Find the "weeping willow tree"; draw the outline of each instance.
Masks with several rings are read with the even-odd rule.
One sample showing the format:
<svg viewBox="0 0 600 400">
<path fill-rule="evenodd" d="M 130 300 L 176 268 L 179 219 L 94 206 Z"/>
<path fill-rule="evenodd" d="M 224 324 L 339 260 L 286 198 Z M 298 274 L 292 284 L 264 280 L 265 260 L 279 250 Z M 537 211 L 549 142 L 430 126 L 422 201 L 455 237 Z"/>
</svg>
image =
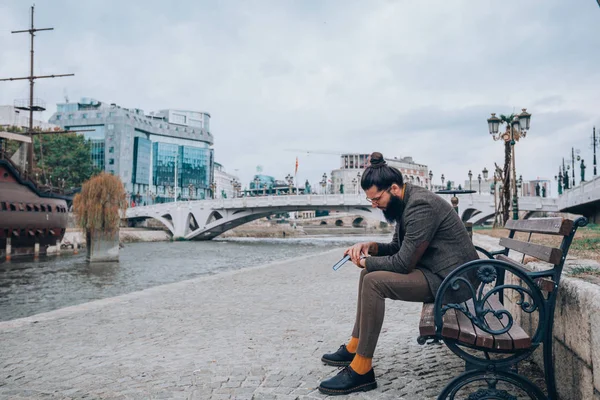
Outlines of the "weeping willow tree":
<svg viewBox="0 0 600 400">
<path fill-rule="evenodd" d="M 114 234 L 118 230 L 120 221 L 120 212 L 127 209 L 126 192 L 120 179 L 112 174 L 102 173 L 93 177 L 84 183 L 80 193 L 75 196 L 73 204 L 74 212 L 76 216 L 78 225 L 87 233 L 103 233 L 109 236 Z"/>
</svg>

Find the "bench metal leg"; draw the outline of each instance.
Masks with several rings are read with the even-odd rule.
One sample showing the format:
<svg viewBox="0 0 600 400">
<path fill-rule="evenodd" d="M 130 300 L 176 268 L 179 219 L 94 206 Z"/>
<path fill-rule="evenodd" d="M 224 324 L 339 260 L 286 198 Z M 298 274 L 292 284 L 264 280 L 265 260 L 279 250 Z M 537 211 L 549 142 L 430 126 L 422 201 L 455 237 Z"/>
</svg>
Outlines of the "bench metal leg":
<svg viewBox="0 0 600 400">
<path fill-rule="evenodd" d="M 545 380 L 547 388 L 548 394 L 548 398 L 551 400 L 558 400 L 555 377 L 555 373 L 553 355 L 553 339 L 552 328 L 553 324 L 551 323 L 547 328 L 543 342 L 543 350 L 544 366 Z"/>
<path fill-rule="evenodd" d="M 451 381 L 443 390 L 438 397 L 438 400 L 454 400 L 461 389 L 460 399 L 474 400 L 481 399 L 490 399 L 517 400 L 517 396 L 510 393 L 506 390 L 497 388 L 498 383 L 504 383 L 519 389 L 521 393 L 525 391 L 531 400 L 548 400 L 543 392 L 530 381 L 523 377 L 508 371 L 497 371 L 493 372 L 481 371 L 468 371 L 460 375 Z M 466 391 L 470 390 L 466 387 L 475 382 L 478 382 L 466 398 Z M 481 382 L 485 382 L 487 387 L 481 388 Z"/>
</svg>

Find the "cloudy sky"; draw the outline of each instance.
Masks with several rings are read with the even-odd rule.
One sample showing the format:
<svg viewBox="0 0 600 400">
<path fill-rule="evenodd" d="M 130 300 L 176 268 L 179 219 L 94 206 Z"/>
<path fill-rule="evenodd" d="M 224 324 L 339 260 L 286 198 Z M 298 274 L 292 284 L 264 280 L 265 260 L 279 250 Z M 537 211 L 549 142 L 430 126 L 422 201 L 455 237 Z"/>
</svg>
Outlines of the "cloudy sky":
<svg viewBox="0 0 600 400">
<path fill-rule="evenodd" d="M 509 114 L 525 108 L 533 114 L 529 135 L 517 145 L 517 173 L 528 179 L 553 177 L 573 145 L 588 163 L 587 176 L 592 173 L 591 127 L 600 125 L 600 8 L 595 0 L 406 0 L 388 1 L 380 0 L 166 1 L 150 0 L 128 1 L 36 0 L 36 26 L 56 28 L 37 35 L 36 74 L 75 73 L 75 77 L 37 81 L 36 94 L 48 103 L 47 119 L 66 95 L 74 102 L 82 96 L 148 111 L 170 108 L 210 111 L 216 160 L 248 183 L 259 164 L 265 173 L 280 178 L 293 172 L 296 155 L 299 159 L 299 180 L 310 179 L 314 183 L 339 165 L 338 153 L 380 151 L 388 157 L 411 156 L 418 162 L 429 166 L 437 183 L 441 173 L 457 182 L 503 161 L 503 145 L 490 139 L 486 121 L 491 112 Z M 20 0 L 0 0 L 0 77 L 23 76 L 28 72 L 28 35 L 11 35 L 9 31 L 28 28 L 30 3 Z M 28 97 L 27 82 L 0 82 L 0 104 L 12 104 L 14 99 Z M 314 154 L 287 149 L 310 150 Z"/>
</svg>

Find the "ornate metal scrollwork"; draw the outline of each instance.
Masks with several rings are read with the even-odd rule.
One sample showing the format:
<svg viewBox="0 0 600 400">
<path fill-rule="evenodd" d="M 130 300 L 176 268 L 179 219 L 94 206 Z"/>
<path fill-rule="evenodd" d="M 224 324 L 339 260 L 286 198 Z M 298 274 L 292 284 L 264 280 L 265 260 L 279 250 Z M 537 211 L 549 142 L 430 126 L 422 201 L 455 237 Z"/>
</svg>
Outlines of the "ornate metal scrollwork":
<svg viewBox="0 0 600 400">
<path fill-rule="evenodd" d="M 517 397 L 512 395 L 505 390 L 491 389 L 479 389 L 478 391 L 469 395 L 468 400 L 477 400 L 490 399 L 513 400 L 517 400 Z"/>
<path fill-rule="evenodd" d="M 443 316 L 449 309 L 455 309 L 463 313 L 476 326 L 482 330 L 492 335 L 499 335 L 508 332 L 513 326 L 513 317 L 509 311 L 504 309 L 496 310 L 492 309 L 487 306 L 487 300 L 495 294 L 501 293 L 505 290 L 512 290 L 518 293 L 520 297 L 516 303 L 525 313 L 532 313 L 538 308 L 538 304 L 526 300 L 525 293 L 533 300 L 533 294 L 529 288 L 511 284 L 507 284 L 496 286 L 484 293 L 484 287 L 497 279 L 497 272 L 495 267 L 489 264 L 484 264 L 476 269 L 476 275 L 481 283 L 477 291 L 473 286 L 472 282 L 462 276 L 457 276 L 453 277 L 449 284 L 453 290 L 458 290 L 461 285 L 465 285 L 472 294 L 472 298 L 474 306 L 474 314 L 462 304 L 448 304 L 443 306 L 441 311 Z M 491 314 L 503 322 L 504 327 L 501 329 L 492 329 L 486 320 L 487 314 Z M 503 318 L 506 317 L 507 321 L 505 324 Z"/>
</svg>

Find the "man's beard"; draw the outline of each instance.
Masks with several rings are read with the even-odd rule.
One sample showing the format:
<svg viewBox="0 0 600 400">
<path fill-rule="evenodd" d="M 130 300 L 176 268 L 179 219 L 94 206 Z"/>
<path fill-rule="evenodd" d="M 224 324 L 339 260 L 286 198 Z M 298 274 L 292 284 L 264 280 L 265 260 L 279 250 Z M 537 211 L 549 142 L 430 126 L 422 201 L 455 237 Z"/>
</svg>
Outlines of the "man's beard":
<svg viewBox="0 0 600 400">
<path fill-rule="evenodd" d="M 382 210 L 383 214 L 386 219 L 390 224 L 399 221 L 403 213 L 405 207 L 405 203 L 397 196 L 391 194 L 390 199 L 387 206 L 385 210 Z"/>
</svg>

